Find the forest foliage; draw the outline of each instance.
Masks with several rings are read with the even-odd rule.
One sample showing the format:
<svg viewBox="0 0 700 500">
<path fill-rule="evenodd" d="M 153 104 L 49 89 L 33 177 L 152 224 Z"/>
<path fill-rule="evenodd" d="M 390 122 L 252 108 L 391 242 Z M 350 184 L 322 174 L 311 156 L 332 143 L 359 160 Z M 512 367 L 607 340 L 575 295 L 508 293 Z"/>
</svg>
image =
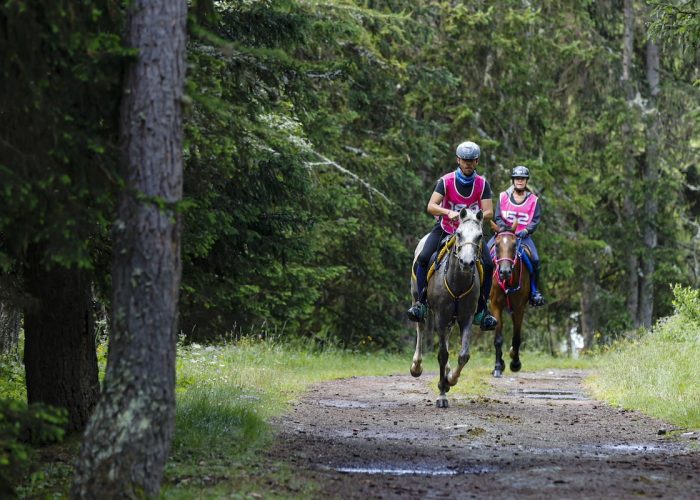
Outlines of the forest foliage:
<svg viewBox="0 0 700 500">
<path fill-rule="evenodd" d="M 580 310 L 583 293 L 592 294 L 598 338 L 609 340 L 634 324 L 625 309 L 626 254 L 644 252 L 644 201 L 652 197 L 660 207 L 652 222 L 659 234 L 654 281 L 655 318 L 671 313 L 671 282 L 697 286 L 697 162 L 698 74 L 690 56 L 697 55 L 697 42 L 682 46 L 668 33 L 662 44 L 663 90 L 657 104 L 663 127 L 658 183 L 647 184 L 640 173 L 625 173 L 624 162 L 629 150 L 620 126 L 630 120 L 632 149 L 640 169 L 646 149 L 644 106 L 630 106 L 621 85 L 622 8 L 616 2 L 465 2 L 268 2 L 218 2 L 219 13 L 190 42 L 192 108 L 188 124 L 188 228 L 182 316 L 184 333 L 196 337 L 234 331 L 310 337 L 347 346 L 395 347 L 402 337 L 413 246 L 433 223 L 423 210 L 437 177 L 453 168 L 454 147 L 464 139 L 476 140 L 484 150 L 480 168 L 497 192 L 508 187 L 511 167 L 525 163 L 534 172 L 531 184 L 542 200 L 545 219 L 536 237 L 542 255 L 548 307 L 529 317 L 541 348 L 566 334 Z M 637 6 L 635 58 L 643 57 L 651 6 Z M 642 61 L 636 61 L 634 79 L 640 102 L 647 98 Z M 638 218 L 630 220 L 624 210 L 625 195 L 632 198 Z"/>
<path fill-rule="evenodd" d="M 415 243 L 433 224 L 424 207 L 438 177 L 454 167 L 454 149 L 463 139 L 479 142 L 483 152 L 480 167 L 496 194 L 508 187 L 510 168 L 520 163 L 532 169 L 531 186 L 540 197 L 545 218 L 535 237 L 543 260 L 543 286 L 549 305 L 527 315 L 530 345 L 552 349 L 578 322 L 584 297 L 590 302 L 598 340 L 609 340 L 635 325 L 625 308 L 628 255 L 648 252 L 642 241 L 647 223 L 658 231 L 658 245 L 654 250 L 654 318 L 672 312 L 672 282 L 698 287 L 698 117 L 698 2 L 636 2 L 633 79 L 639 105 L 630 105 L 621 84 L 623 20 L 622 2 L 496 2 L 229 0 L 211 3 L 214 13 L 193 5 L 189 28 L 185 163 L 183 274 L 180 305 L 180 328 L 190 339 L 213 340 L 223 336 L 257 334 L 295 337 L 357 349 L 402 347 L 409 329 L 404 310 L 410 305 L 409 268 Z M 122 16 L 119 1 L 83 1 L 68 9 L 63 1 L 44 9 L 42 19 L 28 17 L 32 1 L 11 0 L 2 7 L 2 153 L 0 161 L 0 259 L 5 275 L 19 275 L 29 247 L 40 246 L 43 266 L 77 266 L 92 270 L 102 302 L 109 282 L 110 226 L 120 180 L 116 172 L 118 92 L 124 61 L 133 56 L 119 44 Z M 645 107 L 644 47 L 650 33 L 659 39 L 662 90 L 656 101 L 662 124 L 657 182 L 646 183 L 640 169 L 647 150 Z M 653 220 L 645 220 L 644 203 L 652 197 L 659 205 Z M 631 149 L 638 169 L 630 175 L 623 166 Z M 634 219 L 623 208 L 627 198 L 637 207 Z M 631 135 L 620 133 L 625 123 L 631 124 Z"/>
</svg>

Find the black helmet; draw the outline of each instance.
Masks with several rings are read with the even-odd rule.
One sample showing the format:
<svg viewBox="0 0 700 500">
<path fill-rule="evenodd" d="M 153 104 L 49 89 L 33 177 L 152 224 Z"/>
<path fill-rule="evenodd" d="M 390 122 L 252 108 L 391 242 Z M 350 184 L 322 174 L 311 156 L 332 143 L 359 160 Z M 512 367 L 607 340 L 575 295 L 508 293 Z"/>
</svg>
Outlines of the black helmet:
<svg viewBox="0 0 700 500">
<path fill-rule="evenodd" d="M 512 171 L 511 175 L 511 179 L 518 178 L 524 178 L 529 179 L 530 175 L 529 170 L 527 167 L 520 165 L 513 168 Z"/>
</svg>

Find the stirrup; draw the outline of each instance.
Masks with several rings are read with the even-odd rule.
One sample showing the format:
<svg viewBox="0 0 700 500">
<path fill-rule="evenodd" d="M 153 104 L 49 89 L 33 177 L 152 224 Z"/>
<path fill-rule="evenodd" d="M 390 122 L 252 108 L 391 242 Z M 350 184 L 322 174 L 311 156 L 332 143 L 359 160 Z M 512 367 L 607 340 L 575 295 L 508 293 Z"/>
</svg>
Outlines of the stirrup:
<svg viewBox="0 0 700 500">
<path fill-rule="evenodd" d="M 424 322 L 427 311 L 427 306 L 420 302 L 415 303 L 407 312 L 408 317 L 410 321 L 416 322 L 420 322 L 420 323 Z"/>
<path fill-rule="evenodd" d="M 480 323 L 480 330 L 485 331 L 494 330 L 498 323 L 495 317 L 493 316 L 485 310 L 484 315 L 483 313 L 483 318 Z"/>
<path fill-rule="evenodd" d="M 530 298 L 530 304 L 535 307 L 545 306 L 545 300 L 542 294 L 538 291 L 536 291 L 534 295 Z"/>
</svg>

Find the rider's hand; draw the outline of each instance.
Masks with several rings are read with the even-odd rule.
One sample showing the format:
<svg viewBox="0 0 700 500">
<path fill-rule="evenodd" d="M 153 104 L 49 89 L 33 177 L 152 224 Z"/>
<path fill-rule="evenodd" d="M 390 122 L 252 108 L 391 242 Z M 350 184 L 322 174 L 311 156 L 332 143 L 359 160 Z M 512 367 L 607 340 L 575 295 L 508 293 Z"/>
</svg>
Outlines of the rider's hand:
<svg viewBox="0 0 700 500">
<path fill-rule="evenodd" d="M 449 211 L 447 215 L 449 219 L 455 221 L 459 219 L 459 212 L 453 211 Z"/>
<path fill-rule="evenodd" d="M 523 229 L 523 230 L 517 232 L 516 235 L 517 236 L 521 238 L 523 238 L 527 237 L 529 233 L 528 233 L 527 229 Z"/>
</svg>

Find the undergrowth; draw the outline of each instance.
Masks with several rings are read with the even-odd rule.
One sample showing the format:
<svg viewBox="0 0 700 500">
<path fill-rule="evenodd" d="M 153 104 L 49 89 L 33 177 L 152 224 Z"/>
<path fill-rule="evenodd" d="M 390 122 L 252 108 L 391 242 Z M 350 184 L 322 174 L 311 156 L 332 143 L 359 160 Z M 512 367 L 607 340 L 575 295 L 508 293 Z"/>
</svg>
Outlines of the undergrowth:
<svg viewBox="0 0 700 500">
<path fill-rule="evenodd" d="M 683 429 L 700 429 L 700 363 L 700 298 L 697 291 L 676 286 L 674 290 L 676 314 L 659 321 L 650 332 L 642 332 L 637 337 L 620 342 L 601 357 L 601 365 L 595 376 L 589 380 L 589 385 L 595 396 L 627 409 L 639 410 L 649 415 L 663 419 Z"/>
</svg>

